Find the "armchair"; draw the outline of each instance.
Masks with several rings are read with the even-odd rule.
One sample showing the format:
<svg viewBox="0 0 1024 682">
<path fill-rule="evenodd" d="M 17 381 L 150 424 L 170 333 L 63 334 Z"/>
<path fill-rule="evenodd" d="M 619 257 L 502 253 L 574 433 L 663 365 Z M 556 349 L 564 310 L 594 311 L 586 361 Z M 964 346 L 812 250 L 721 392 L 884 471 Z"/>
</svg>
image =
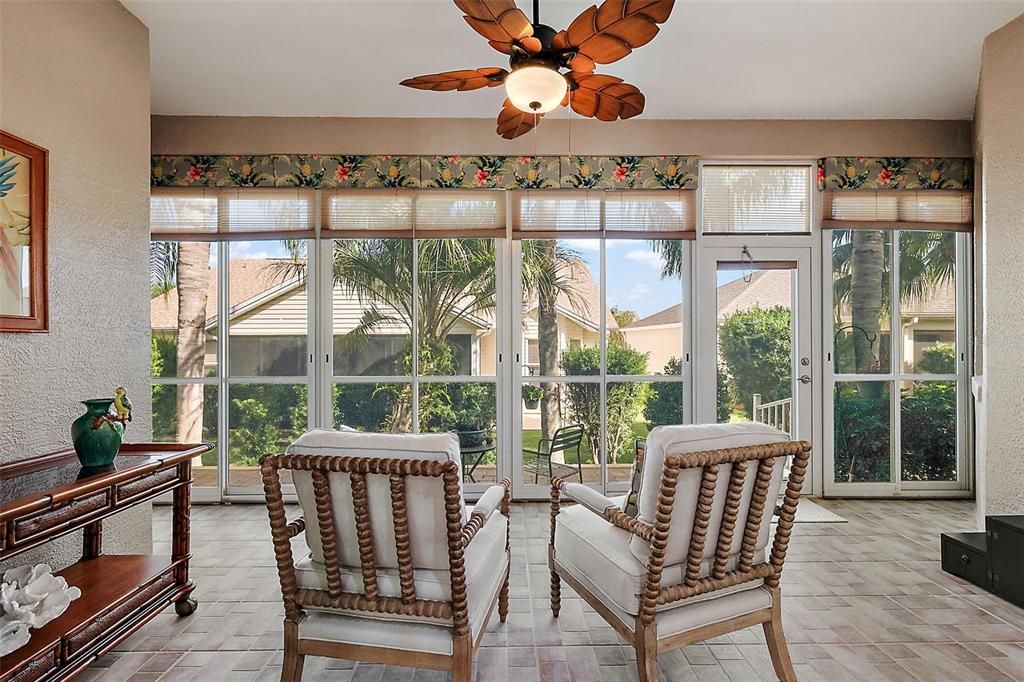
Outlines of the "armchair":
<svg viewBox="0 0 1024 682">
<path fill-rule="evenodd" d="M 760 423 L 656 427 L 647 440 L 637 519 L 625 514 L 616 502 L 583 485 L 553 479 L 551 494 L 551 533 L 549 552 L 552 613 L 559 617 L 561 580 L 565 581 L 623 637 L 635 647 L 640 682 L 658 680 L 657 654 L 753 625 L 762 624 L 776 676 L 788 682 L 795 679 L 782 628 L 779 582 L 810 450 L 808 442 L 788 440 L 787 434 Z M 792 462 L 773 542 L 769 551 L 770 522 L 788 457 Z M 578 504 L 562 508 L 563 496 Z"/>
<path fill-rule="evenodd" d="M 507 617 L 509 585 L 509 480 L 488 489 L 474 507 L 466 507 L 462 496 L 458 438 L 453 434 L 376 434 L 317 430 L 303 435 L 282 455 L 265 455 L 260 462 L 285 612 L 283 681 L 300 681 L 305 656 L 310 655 L 451 671 L 454 682 L 470 682 L 475 653 L 496 603 L 501 622 Z M 280 470 L 290 470 L 304 516 L 288 523 L 281 493 Z M 293 555 L 292 539 L 303 533 L 310 552 L 296 561 Z"/>
</svg>

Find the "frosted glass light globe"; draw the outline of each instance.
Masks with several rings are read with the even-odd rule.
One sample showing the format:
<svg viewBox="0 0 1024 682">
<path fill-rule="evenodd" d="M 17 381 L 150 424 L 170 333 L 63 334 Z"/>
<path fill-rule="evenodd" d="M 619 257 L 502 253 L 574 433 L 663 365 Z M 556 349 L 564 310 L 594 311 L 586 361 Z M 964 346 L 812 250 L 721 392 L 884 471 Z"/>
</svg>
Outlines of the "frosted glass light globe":
<svg viewBox="0 0 1024 682">
<path fill-rule="evenodd" d="M 524 66 L 511 72 L 505 79 L 506 92 L 513 106 L 523 112 L 541 114 L 549 112 L 558 107 L 565 96 L 568 86 L 564 77 L 555 70 L 541 66 Z"/>
</svg>

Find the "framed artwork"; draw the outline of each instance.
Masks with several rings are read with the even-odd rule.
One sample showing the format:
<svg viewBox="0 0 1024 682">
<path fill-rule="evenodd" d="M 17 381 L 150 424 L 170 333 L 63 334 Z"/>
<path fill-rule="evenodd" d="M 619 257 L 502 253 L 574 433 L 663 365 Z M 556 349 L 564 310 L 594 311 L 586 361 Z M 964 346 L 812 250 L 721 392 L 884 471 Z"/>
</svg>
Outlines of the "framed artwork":
<svg viewBox="0 0 1024 682">
<path fill-rule="evenodd" d="M 46 238 L 48 159 L 47 150 L 0 130 L 0 332 L 48 332 L 47 295 L 47 249 Z"/>
</svg>

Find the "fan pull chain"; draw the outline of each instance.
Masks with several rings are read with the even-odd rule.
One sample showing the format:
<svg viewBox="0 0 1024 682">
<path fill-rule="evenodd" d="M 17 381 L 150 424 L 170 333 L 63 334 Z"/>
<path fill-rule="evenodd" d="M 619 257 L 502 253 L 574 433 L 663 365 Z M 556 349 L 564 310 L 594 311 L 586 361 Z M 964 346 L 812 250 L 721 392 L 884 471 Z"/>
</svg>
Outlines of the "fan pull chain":
<svg viewBox="0 0 1024 682">
<path fill-rule="evenodd" d="M 567 108 L 567 153 L 571 163 L 572 162 L 571 141 L 571 129 L 572 107 L 572 88 L 570 87 L 567 95 L 568 99 Z"/>
</svg>

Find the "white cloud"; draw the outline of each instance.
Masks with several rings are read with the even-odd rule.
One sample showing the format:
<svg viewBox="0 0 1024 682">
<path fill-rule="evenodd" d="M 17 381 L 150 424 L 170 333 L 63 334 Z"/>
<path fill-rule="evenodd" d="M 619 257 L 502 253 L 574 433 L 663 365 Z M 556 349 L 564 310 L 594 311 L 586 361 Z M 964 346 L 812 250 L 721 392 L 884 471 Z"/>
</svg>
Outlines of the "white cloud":
<svg viewBox="0 0 1024 682">
<path fill-rule="evenodd" d="M 635 250 L 627 253 L 624 257 L 628 260 L 646 265 L 652 269 L 661 270 L 664 264 L 664 260 L 660 254 L 651 251 L 639 250 Z"/>
<path fill-rule="evenodd" d="M 632 287 L 627 295 L 628 299 L 633 301 L 640 300 L 648 296 L 652 292 L 649 286 L 645 284 L 637 284 Z"/>
</svg>

